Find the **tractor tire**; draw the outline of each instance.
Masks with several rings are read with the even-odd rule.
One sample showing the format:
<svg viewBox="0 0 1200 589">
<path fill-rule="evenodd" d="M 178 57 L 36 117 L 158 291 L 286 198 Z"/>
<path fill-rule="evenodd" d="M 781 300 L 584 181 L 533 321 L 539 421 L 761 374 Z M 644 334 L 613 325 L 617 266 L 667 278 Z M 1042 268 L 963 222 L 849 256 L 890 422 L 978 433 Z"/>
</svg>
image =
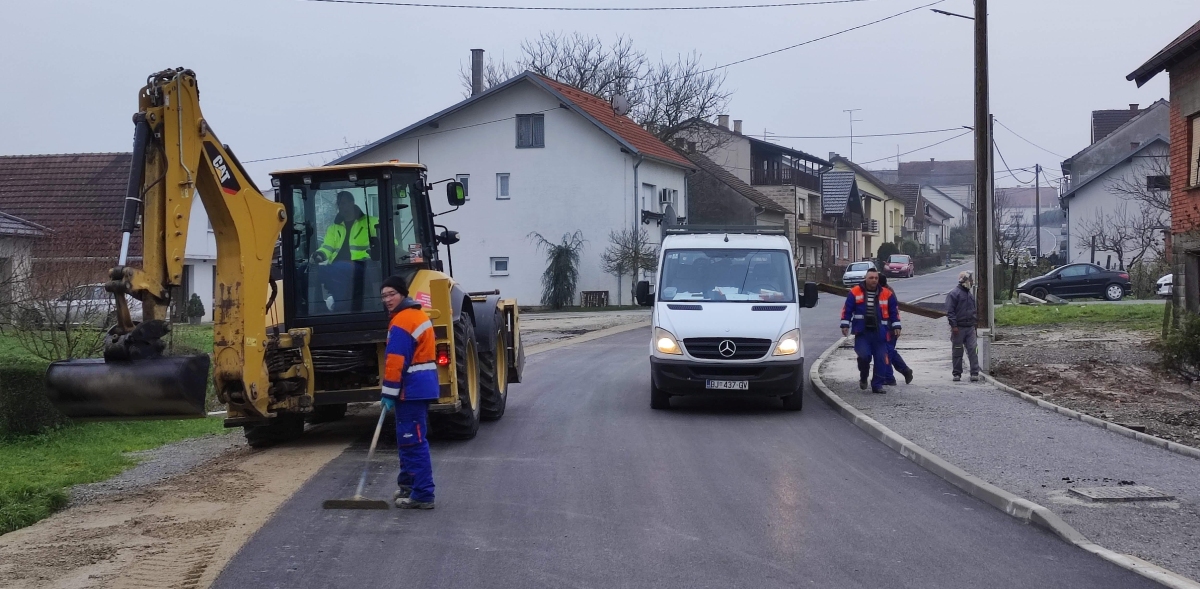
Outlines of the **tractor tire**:
<svg viewBox="0 0 1200 589">
<path fill-rule="evenodd" d="M 480 390 L 481 410 L 481 419 L 485 421 L 495 421 L 500 419 L 505 413 L 508 390 L 508 361 L 503 328 L 499 328 L 495 336 L 495 350 L 479 353 Z"/>
<path fill-rule="evenodd" d="M 244 435 L 248 445 L 253 448 L 262 448 L 292 440 L 300 437 L 304 431 L 305 420 L 303 415 L 291 414 L 280 414 L 265 424 L 244 426 Z"/>
<path fill-rule="evenodd" d="M 430 414 L 430 436 L 442 439 L 467 440 L 474 438 L 478 432 L 481 416 L 481 392 L 478 357 L 473 323 L 469 315 L 464 314 L 453 324 L 453 339 L 455 348 L 457 384 L 459 388 L 458 397 L 461 402 L 461 407 L 457 412 L 448 414 Z"/>
<path fill-rule="evenodd" d="M 319 405 L 313 407 L 313 411 L 307 418 L 308 423 L 316 424 L 321 423 L 335 422 L 345 417 L 348 407 L 346 403 L 341 404 Z"/>
</svg>

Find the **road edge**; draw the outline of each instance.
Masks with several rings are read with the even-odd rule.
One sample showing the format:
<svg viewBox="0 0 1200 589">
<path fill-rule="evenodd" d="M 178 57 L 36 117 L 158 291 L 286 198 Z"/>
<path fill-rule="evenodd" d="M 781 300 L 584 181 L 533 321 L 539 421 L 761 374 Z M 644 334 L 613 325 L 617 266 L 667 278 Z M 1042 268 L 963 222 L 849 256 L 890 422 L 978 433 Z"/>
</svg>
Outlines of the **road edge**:
<svg viewBox="0 0 1200 589">
<path fill-rule="evenodd" d="M 1121 435 L 1171 452 L 1192 458 L 1200 459 L 1200 449 L 1175 442 L 1166 439 L 1136 431 L 1106 420 L 1102 419 L 1046 401 L 1003 383 L 988 374 L 982 374 L 985 380 L 1005 392 L 1045 409 Z"/>
<path fill-rule="evenodd" d="M 811 366 L 809 376 L 813 391 L 822 398 L 836 411 L 857 427 L 913 462 L 974 497 L 1019 520 L 1037 525 L 1050 531 L 1065 541 L 1123 568 L 1173 589 L 1200 589 L 1200 584 L 1174 572 L 1136 557 L 1115 552 L 1089 540 L 1049 509 L 984 481 L 905 438 L 847 403 L 826 386 L 819 374 L 821 364 L 850 338 L 842 337 L 824 351 Z"/>
<path fill-rule="evenodd" d="M 647 320 L 640 322 L 612 327 L 587 333 L 557 341 L 530 346 L 525 352 L 525 356 L 531 356 L 598 339 L 650 326 L 651 322 Z"/>
</svg>

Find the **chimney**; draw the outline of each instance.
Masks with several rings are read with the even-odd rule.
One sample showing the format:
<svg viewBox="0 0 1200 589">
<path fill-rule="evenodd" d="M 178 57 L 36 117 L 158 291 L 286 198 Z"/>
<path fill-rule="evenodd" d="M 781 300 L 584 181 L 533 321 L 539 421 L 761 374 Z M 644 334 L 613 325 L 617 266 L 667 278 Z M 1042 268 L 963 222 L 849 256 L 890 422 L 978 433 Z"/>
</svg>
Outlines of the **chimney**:
<svg viewBox="0 0 1200 589">
<path fill-rule="evenodd" d="M 1130 111 L 1135 112 L 1139 111 L 1138 110 L 1139 104 L 1135 103 L 1130 103 L 1129 106 L 1130 107 Z"/>
<path fill-rule="evenodd" d="M 830 160 L 831 161 L 839 156 L 839 154 L 831 151 L 828 156 L 828 160 Z"/>
<path fill-rule="evenodd" d="M 733 120 L 734 127 L 733 128 L 735 134 L 742 135 L 742 126 L 743 120 Z"/>
<path fill-rule="evenodd" d="M 483 59 L 484 49 L 471 49 L 471 96 L 476 96 L 482 92 L 483 78 Z"/>
<path fill-rule="evenodd" d="M 719 126 L 725 129 L 729 130 L 730 116 L 728 115 L 718 115 L 718 122 Z"/>
<path fill-rule="evenodd" d="M 935 160 L 936 159 L 931 157 L 930 160 L 930 162 L 934 162 Z"/>
</svg>

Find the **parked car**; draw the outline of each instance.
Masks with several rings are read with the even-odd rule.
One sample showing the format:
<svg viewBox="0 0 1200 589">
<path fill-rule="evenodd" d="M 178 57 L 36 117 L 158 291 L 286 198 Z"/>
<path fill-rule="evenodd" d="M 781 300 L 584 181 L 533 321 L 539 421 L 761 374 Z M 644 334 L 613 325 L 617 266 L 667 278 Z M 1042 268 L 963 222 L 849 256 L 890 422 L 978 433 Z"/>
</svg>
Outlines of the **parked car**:
<svg viewBox="0 0 1200 589">
<path fill-rule="evenodd" d="M 1120 300 L 1131 293 L 1131 283 L 1129 274 L 1123 271 L 1107 270 L 1094 264 L 1081 263 L 1062 266 L 1042 276 L 1021 282 L 1017 287 L 1017 294 L 1029 294 L 1037 298 L 1044 299 L 1049 293 L 1062 298 L 1102 298 L 1112 301 Z"/>
<path fill-rule="evenodd" d="M 915 274 L 915 265 L 911 256 L 903 254 L 891 254 L 884 265 L 883 273 L 890 277 L 907 277 L 912 278 Z"/>
<path fill-rule="evenodd" d="M 112 294 L 106 291 L 103 284 L 97 283 L 73 288 L 53 299 L 44 301 L 33 307 L 25 309 L 22 320 L 29 326 L 41 326 L 90 325 L 102 328 L 108 328 L 116 323 L 116 303 Z M 142 309 L 140 301 L 128 298 L 131 317 L 135 322 L 141 321 Z"/>
<path fill-rule="evenodd" d="M 1156 281 L 1156 294 L 1161 297 L 1166 298 L 1171 298 L 1173 293 L 1173 274 L 1166 274 Z"/>
<path fill-rule="evenodd" d="M 843 275 L 842 280 L 844 286 L 849 287 L 862 283 L 865 279 L 867 271 L 871 269 L 877 269 L 873 261 L 863 261 L 851 263 L 846 269 Z"/>
</svg>

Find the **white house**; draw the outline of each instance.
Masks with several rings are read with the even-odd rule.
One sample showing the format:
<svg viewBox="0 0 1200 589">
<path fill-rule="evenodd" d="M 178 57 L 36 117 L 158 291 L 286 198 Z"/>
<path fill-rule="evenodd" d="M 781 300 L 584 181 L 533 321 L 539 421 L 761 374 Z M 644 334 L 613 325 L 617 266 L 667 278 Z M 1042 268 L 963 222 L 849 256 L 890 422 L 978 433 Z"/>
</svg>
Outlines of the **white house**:
<svg viewBox="0 0 1200 589">
<path fill-rule="evenodd" d="M 28 276 L 32 266 L 33 241 L 46 235 L 47 229 L 41 226 L 17 217 L 0 212 L 0 325 L 10 320 L 11 304 L 15 301 L 20 301 L 26 293 L 23 277 Z"/>
<path fill-rule="evenodd" d="M 1169 191 L 1169 102 L 1160 99 L 1063 163 L 1067 179 L 1060 199 L 1062 208 L 1067 211 L 1067 250 L 1070 262 L 1090 262 L 1109 267 L 1120 266 L 1117 252 L 1105 247 L 1103 237 L 1095 238 L 1098 232 L 1124 236 L 1125 262 L 1129 262 L 1129 250 L 1140 253 L 1144 247 L 1139 236 L 1145 235 L 1158 241 L 1143 260 L 1152 261 L 1163 246 L 1162 239 L 1170 224 L 1170 215 L 1145 206 L 1133 192 L 1146 196 L 1152 193 Z"/>
<path fill-rule="evenodd" d="M 204 307 L 205 313 L 201 320 L 206 323 L 212 321 L 212 308 L 215 295 L 216 257 L 216 244 L 214 232 L 201 200 L 193 197 L 192 213 L 189 221 L 188 236 L 185 248 L 185 262 L 183 291 L 187 300 L 193 293 L 198 295 Z"/>
<path fill-rule="evenodd" d="M 335 164 L 396 160 L 426 164 L 431 182 L 455 177 L 466 185 L 468 202 L 458 211 L 439 217 L 439 221 L 460 234 L 461 241 L 452 246 L 454 278 L 472 291 L 497 289 L 525 305 L 540 305 L 546 258 L 529 235 L 536 233 L 557 244 L 565 235 L 580 231 L 585 242 L 579 268 L 578 291 L 607 291 L 611 304 L 632 302 L 630 278 L 607 275 L 601 268 L 600 257 L 609 244 L 610 232 L 644 227 L 653 241 L 661 243 L 663 215 L 687 216 L 686 172 L 694 168 L 690 162 L 630 119 L 617 114 L 608 101 L 528 71 L 330 163 Z M 446 210 L 445 203 L 434 200 L 435 211 Z"/>
<path fill-rule="evenodd" d="M 969 223 L 969 218 L 973 213 L 972 203 L 973 197 L 973 187 L 965 185 L 942 186 L 922 185 L 920 191 L 921 197 L 941 210 L 949 214 L 949 218 L 944 222 L 947 228 L 955 227 Z"/>
</svg>

